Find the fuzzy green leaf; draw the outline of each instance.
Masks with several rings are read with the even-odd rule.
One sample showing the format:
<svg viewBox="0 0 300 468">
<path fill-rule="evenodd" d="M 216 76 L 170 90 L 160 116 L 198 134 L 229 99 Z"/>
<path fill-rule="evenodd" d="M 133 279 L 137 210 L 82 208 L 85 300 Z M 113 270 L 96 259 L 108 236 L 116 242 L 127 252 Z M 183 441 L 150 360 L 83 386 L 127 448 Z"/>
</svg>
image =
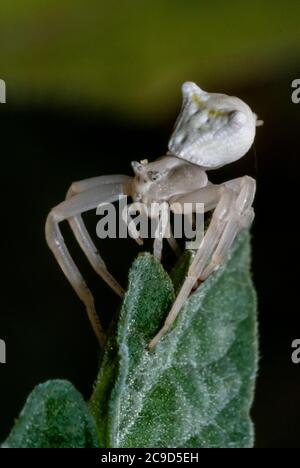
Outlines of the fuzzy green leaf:
<svg viewBox="0 0 300 468">
<path fill-rule="evenodd" d="M 96 419 L 100 437 L 108 447 L 251 447 L 253 443 L 253 429 L 249 414 L 253 396 L 257 359 L 256 299 L 249 272 L 250 247 L 248 234 L 237 240 L 227 262 L 201 286 L 185 304 L 173 328 L 159 343 L 154 352 L 149 352 L 146 347 L 149 341 L 159 329 L 174 298 L 174 290 L 170 279 L 159 264 L 148 254 L 139 256 L 133 265 L 129 277 L 129 287 L 121 312 L 116 334 L 109 340 L 91 402 L 91 408 Z"/>
<path fill-rule="evenodd" d="M 81 395 L 68 381 L 54 380 L 37 386 L 30 395 L 10 435 L 2 447 L 9 448 L 90 448 L 98 446 L 97 433 L 95 424 Z"/>
</svg>

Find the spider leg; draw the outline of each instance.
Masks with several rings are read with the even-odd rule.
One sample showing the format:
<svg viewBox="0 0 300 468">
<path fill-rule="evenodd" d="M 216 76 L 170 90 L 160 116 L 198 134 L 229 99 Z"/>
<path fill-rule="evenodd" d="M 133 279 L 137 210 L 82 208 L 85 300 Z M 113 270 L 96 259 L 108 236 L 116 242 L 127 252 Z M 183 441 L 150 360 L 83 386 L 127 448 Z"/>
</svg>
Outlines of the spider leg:
<svg viewBox="0 0 300 468">
<path fill-rule="evenodd" d="M 155 258 L 159 261 L 161 261 L 163 245 L 163 241 L 164 237 L 169 237 L 170 226 L 169 213 L 169 204 L 165 202 L 160 204 L 158 212 L 156 217 L 157 221 L 157 226 L 153 246 L 153 254 Z"/>
<path fill-rule="evenodd" d="M 251 206 L 254 198 L 256 186 L 254 179 L 247 176 L 226 183 L 219 186 L 210 185 L 183 197 L 179 201 L 182 203 L 190 201 L 195 201 L 197 197 L 199 201 L 205 203 L 205 212 L 215 208 L 212 219 L 202 242 L 190 266 L 187 276 L 162 328 L 149 344 L 149 348 L 154 348 L 159 340 L 170 328 L 176 319 L 181 308 L 189 296 L 195 283 L 199 278 L 204 279 L 222 263 L 228 252 L 237 234 L 243 229 L 249 227 L 255 215 Z"/>
<path fill-rule="evenodd" d="M 134 220 L 131 219 L 130 215 L 135 215 L 138 211 L 143 212 L 143 206 L 140 202 L 137 202 L 130 204 L 127 209 L 127 214 L 125 220 L 130 237 L 135 240 L 136 243 L 141 247 L 144 243 L 143 239 L 140 236 L 135 224 Z M 128 214 L 130 218 L 129 220 L 128 218 Z"/>
<path fill-rule="evenodd" d="M 158 223 L 156 230 L 153 249 L 155 258 L 157 258 L 160 262 L 162 254 L 163 240 L 165 236 L 170 246 L 177 256 L 181 255 L 180 254 L 180 249 L 177 243 L 172 234 L 171 229 L 170 223 L 169 216 L 166 217 L 163 209 L 168 208 L 168 204 L 164 203 L 160 204 L 158 208 L 158 212 L 151 216 L 148 211 L 140 202 L 136 202 L 129 205 L 128 210 L 128 215 L 134 214 L 138 211 L 149 217 L 149 216 L 155 219 Z M 127 227 L 131 237 L 140 245 L 143 245 L 143 240 L 140 236 L 135 226 L 135 222 L 130 221 L 126 218 Z M 164 214 L 161 216 L 163 210 Z"/>
<path fill-rule="evenodd" d="M 254 219 L 254 212 L 252 205 L 256 189 L 256 181 L 248 176 L 242 178 L 233 180 L 225 183 L 226 187 L 235 192 L 235 200 L 230 213 L 229 218 L 218 244 L 213 254 L 209 264 L 205 268 L 203 272 L 199 276 L 202 282 L 223 263 L 237 235 L 240 231 L 249 227 L 252 223 Z"/>
<path fill-rule="evenodd" d="M 99 252 L 91 238 L 86 228 L 81 214 L 80 214 L 68 219 L 69 224 L 77 241 L 95 272 L 121 297 L 124 295 L 124 291 L 116 279 L 109 272 Z M 122 175 L 114 175 L 112 176 L 101 176 L 76 182 L 73 183 L 67 192 L 66 199 L 73 197 L 73 196 L 91 189 L 92 188 L 114 183 L 129 183 L 131 179 L 130 177 Z"/>
<path fill-rule="evenodd" d="M 107 184 L 95 187 L 78 194 L 61 203 L 51 210 L 47 218 L 45 229 L 46 237 L 47 242 L 62 270 L 77 294 L 85 306 L 90 321 L 99 342 L 103 347 L 105 341 L 105 335 L 96 311 L 93 296 L 80 272 L 73 260 L 66 246 L 59 227 L 59 223 L 87 211 L 94 209 L 101 203 L 109 203 L 117 200 L 121 194 L 126 194 L 127 184 L 115 183 L 113 184 Z"/>
<path fill-rule="evenodd" d="M 177 257 L 179 257 L 181 253 L 181 250 L 178 243 L 174 237 L 170 225 L 170 235 L 166 237 L 166 239 L 169 244 L 169 245 L 174 252 Z"/>
</svg>

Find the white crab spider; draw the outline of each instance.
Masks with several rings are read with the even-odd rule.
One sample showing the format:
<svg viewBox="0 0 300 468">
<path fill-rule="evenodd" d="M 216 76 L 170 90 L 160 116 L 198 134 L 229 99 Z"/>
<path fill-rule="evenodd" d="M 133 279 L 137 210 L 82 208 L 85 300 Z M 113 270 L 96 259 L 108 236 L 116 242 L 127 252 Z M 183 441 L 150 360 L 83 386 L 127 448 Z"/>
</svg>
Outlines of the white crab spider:
<svg viewBox="0 0 300 468">
<path fill-rule="evenodd" d="M 206 171 L 218 168 L 239 159 L 245 155 L 253 143 L 258 122 L 257 118 L 248 105 L 238 98 L 220 94 L 205 92 L 192 82 L 187 82 L 182 85 L 183 105 L 170 140 L 167 154 L 150 163 L 146 160 L 131 163 L 135 174 L 133 178 L 123 175 L 101 176 L 73 183 L 68 191 L 66 200 L 51 210 L 46 221 L 46 239 L 60 266 L 79 297 L 85 305 L 92 326 L 101 345 L 105 344 L 105 336 L 95 309 L 93 296 L 70 255 L 59 228 L 59 223 L 67 219 L 75 236 L 93 268 L 116 293 L 123 296 L 123 289 L 109 272 L 85 227 L 81 214 L 89 210 L 95 209 L 99 204 L 115 202 L 121 195 L 130 196 L 134 202 L 150 203 L 157 202 L 177 203 L 181 204 L 195 202 L 203 203 L 206 211 L 214 210 L 212 218 L 203 240 L 191 264 L 186 278 L 163 327 L 148 346 L 152 349 L 174 322 L 182 306 L 199 280 L 204 280 L 222 263 L 236 236 L 241 230 L 250 226 L 254 217 L 252 205 L 256 188 L 255 180 L 247 176 L 232 180 L 219 185 L 214 185 L 208 181 Z M 163 232 L 162 237 L 154 240 L 154 252 L 157 258 L 161 256 Z M 170 244 L 176 251 L 176 242 L 171 237 Z"/>
</svg>

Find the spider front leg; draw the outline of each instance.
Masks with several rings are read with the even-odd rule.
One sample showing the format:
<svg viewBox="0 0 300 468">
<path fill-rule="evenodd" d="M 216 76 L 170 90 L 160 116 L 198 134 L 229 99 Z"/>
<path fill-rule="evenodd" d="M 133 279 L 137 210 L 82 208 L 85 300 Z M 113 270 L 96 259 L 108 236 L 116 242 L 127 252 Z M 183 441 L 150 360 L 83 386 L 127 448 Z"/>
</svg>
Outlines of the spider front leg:
<svg viewBox="0 0 300 468">
<path fill-rule="evenodd" d="M 170 328 L 176 319 L 181 308 L 189 296 L 192 290 L 194 285 L 199 279 L 204 280 L 208 275 L 222 264 L 237 234 L 243 229 L 249 227 L 254 218 L 254 214 L 252 206 L 256 188 L 255 180 L 247 176 L 242 178 L 230 181 L 220 186 L 210 185 L 190 194 L 187 195 L 176 201 L 181 203 L 190 202 L 203 202 L 205 205 L 205 212 L 215 208 L 212 219 L 202 242 L 196 254 L 188 271 L 187 276 L 162 328 L 149 344 L 149 348 L 154 348 L 159 340 Z"/>
<path fill-rule="evenodd" d="M 77 216 L 84 212 L 94 209 L 101 203 L 110 203 L 118 200 L 119 196 L 127 194 L 128 184 L 115 183 L 111 184 L 100 185 L 77 194 L 53 208 L 49 214 L 46 223 L 45 230 L 47 242 L 62 270 L 77 294 L 85 306 L 90 321 L 94 331 L 101 346 L 105 344 L 105 335 L 96 311 L 93 296 L 70 254 L 66 246 L 58 224 L 63 221 Z"/>
<path fill-rule="evenodd" d="M 122 298 L 125 292 L 118 282 L 109 272 L 98 250 L 94 244 L 86 228 L 81 215 L 80 214 L 68 219 L 69 224 L 77 241 L 95 272 Z M 130 177 L 122 175 L 113 175 L 111 176 L 101 176 L 72 183 L 72 184 L 67 193 L 66 199 L 73 197 L 73 196 L 91 189 L 92 188 L 114 183 L 128 183 L 132 180 Z"/>
</svg>

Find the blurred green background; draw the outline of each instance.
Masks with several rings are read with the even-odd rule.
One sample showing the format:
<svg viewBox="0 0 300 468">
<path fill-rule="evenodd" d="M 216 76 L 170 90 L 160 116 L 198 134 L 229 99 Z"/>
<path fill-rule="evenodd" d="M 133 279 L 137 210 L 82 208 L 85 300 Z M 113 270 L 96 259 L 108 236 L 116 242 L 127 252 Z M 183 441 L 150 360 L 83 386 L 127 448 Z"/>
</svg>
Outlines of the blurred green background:
<svg viewBox="0 0 300 468">
<path fill-rule="evenodd" d="M 200 82 L 203 88 L 220 89 L 227 83 L 231 85 L 248 83 L 277 73 L 280 69 L 299 57 L 300 47 L 299 21 L 300 15 L 300 4 L 299 0 L 269 1 L 216 0 L 212 1 L 190 0 L 88 0 L 2 0 L 0 8 L 0 42 L 1 74 L 10 86 L 10 99 L 33 101 L 48 100 L 59 105 L 80 103 L 85 106 L 104 107 L 115 112 L 129 114 L 145 119 L 161 119 L 174 105 L 180 84 L 188 79 Z"/>
<path fill-rule="evenodd" d="M 0 338 L 7 342 L 7 365 L 0 365 L 0 441 L 6 437 L 28 394 L 35 385 L 50 378 L 69 378 L 88 399 L 97 372 L 98 348 L 81 304 L 60 271 L 44 240 L 44 223 L 49 209 L 63 199 L 71 181 L 102 174 L 131 173 L 130 160 L 162 155 L 181 102 L 180 85 L 187 80 L 192 80 L 208 91 L 231 93 L 244 99 L 266 124 L 258 129 L 255 145 L 242 160 L 209 174 L 210 180 L 218 182 L 248 174 L 256 178 L 258 185 L 255 207 L 256 216 L 253 228 L 253 274 L 259 300 L 261 361 L 253 415 L 258 447 L 300 447 L 300 369 L 291 362 L 291 342 L 299 337 L 298 274 L 292 274 L 292 265 L 298 265 L 298 232 L 293 224 L 299 198 L 300 106 L 291 102 L 291 81 L 300 77 L 300 0 L 233 1 L 167 0 L 109 0 L 0 0 L 0 77 L 7 83 L 7 104 L 0 105 L 1 179 L 1 250 L 2 278 L 0 320 Z M 86 218 L 89 229 L 112 272 L 125 287 L 128 268 L 139 250 L 130 240 L 101 240 L 94 238 L 97 216 L 91 212 Z M 92 272 L 66 226 L 62 226 L 66 242 L 96 296 L 97 309 L 109 319 L 119 306 L 117 298 Z M 165 265 L 175 260 L 166 253 Z"/>
</svg>

